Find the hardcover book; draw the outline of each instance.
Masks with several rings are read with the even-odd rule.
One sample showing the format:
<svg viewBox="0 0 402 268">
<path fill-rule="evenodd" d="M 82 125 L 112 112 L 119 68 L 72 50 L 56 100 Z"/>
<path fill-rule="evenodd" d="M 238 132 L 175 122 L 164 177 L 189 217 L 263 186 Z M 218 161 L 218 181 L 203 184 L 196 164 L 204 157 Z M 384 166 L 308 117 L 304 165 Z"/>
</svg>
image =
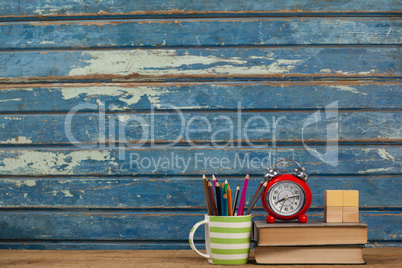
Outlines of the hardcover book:
<svg viewBox="0 0 402 268">
<path fill-rule="evenodd" d="M 268 224 L 264 221 L 254 221 L 254 239 L 258 246 L 293 246 L 316 245 L 336 245 L 359 244 L 363 244 L 367 243 L 367 224 L 362 222 L 354 223 L 328 223 L 316 220 L 311 220 L 307 223 L 289 222 L 280 222 Z"/>
<path fill-rule="evenodd" d="M 259 246 L 255 246 L 255 259 L 257 264 L 365 264 L 362 251 L 363 245 L 341 245 L 339 246 L 285 246 L 267 246 L 263 247 Z"/>
</svg>

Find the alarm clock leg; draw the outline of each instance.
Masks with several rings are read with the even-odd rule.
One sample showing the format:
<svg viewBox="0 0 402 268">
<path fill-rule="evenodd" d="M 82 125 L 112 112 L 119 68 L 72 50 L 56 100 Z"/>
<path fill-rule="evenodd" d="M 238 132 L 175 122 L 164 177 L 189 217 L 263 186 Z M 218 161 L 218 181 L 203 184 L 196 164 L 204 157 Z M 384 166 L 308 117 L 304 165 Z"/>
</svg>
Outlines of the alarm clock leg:
<svg viewBox="0 0 402 268">
<path fill-rule="evenodd" d="M 269 223 L 275 223 L 275 218 L 273 216 L 269 215 L 266 217 L 266 222 Z"/>
<path fill-rule="evenodd" d="M 298 218 L 298 222 L 301 223 L 306 223 L 308 221 L 308 217 L 304 214 L 300 215 Z"/>
</svg>

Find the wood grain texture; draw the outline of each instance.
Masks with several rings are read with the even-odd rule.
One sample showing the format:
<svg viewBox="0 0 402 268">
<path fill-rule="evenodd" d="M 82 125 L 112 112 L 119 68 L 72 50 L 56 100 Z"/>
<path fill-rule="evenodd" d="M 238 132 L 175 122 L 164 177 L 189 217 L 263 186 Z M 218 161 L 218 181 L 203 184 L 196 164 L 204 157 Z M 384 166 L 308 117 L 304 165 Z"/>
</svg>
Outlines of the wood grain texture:
<svg viewBox="0 0 402 268">
<path fill-rule="evenodd" d="M 0 85 L 0 112 L 68 112 L 76 106 L 82 104 L 89 104 L 84 111 L 99 111 L 99 102 L 104 104 L 106 110 L 113 111 L 150 110 L 152 105 L 157 110 L 173 110 L 172 107 L 182 110 L 237 110 L 239 106 L 243 109 L 271 110 L 314 109 L 323 108 L 334 101 L 338 101 L 338 109 L 401 109 L 400 101 L 402 97 L 402 82 L 368 82 L 348 81 L 326 82 L 319 81 L 305 82 L 274 82 L 260 81 L 262 82 L 208 83 L 124 83 L 65 84 L 61 85 L 47 84 L 21 85 Z M 97 108 L 92 108 L 95 104 Z"/>
<path fill-rule="evenodd" d="M 0 52 L 0 82 L 16 83 L 32 81 L 57 81 L 61 82 L 76 81 L 125 81 L 191 79 L 198 81 L 208 78 L 221 79 L 252 78 L 310 78 L 331 77 L 335 78 L 362 77 L 385 77 L 392 78 L 401 76 L 402 71 L 400 58 L 401 50 L 397 48 L 387 47 L 383 48 L 361 47 L 337 48 L 324 47 L 320 48 L 239 48 L 205 49 L 180 49 L 116 50 L 84 51 L 18 52 Z"/>
<path fill-rule="evenodd" d="M 329 45 L 349 45 L 356 44 L 361 45 L 400 44 L 402 32 L 402 21 L 395 19 L 384 19 L 380 18 L 370 19 L 365 18 L 341 19 L 336 18 L 268 19 L 246 19 L 222 19 L 151 20 L 140 21 L 124 20 L 103 21 L 105 20 L 90 21 L 52 22 L 0 23 L 0 36 L 0 50 L 11 49 L 37 49 L 77 48 L 154 47 L 223 46 L 296 45 L 324 44 Z"/>
<path fill-rule="evenodd" d="M 392 0 L 378 1 L 346 0 L 336 1 L 226 1 L 194 1 L 174 0 L 163 3 L 159 0 L 141 1 L 11 0 L 0 4 L 0 227 L 0 248 L 65 249 L 171 249 L 188 248 L 188 232 L 192 225 L 203 218 L 205 204 L 198 178 L 201 172 L 217 174 L 219 179 L 228 178 L 232 185 L 241 184 L 245 173 L 252 173 L 249 192 L 254 192 L 266 167 L 282 157 L 299 161 L 311 175 L 309 182 L 314 196 L 310 218 L 323 219 L 323 190 L 360 190 L 361 220 L 368 223 L 369 239 L 372 247 L 401 246 L 399 191 L 401 187 L 402 159 L 400 127 L 401 123 L 401 3 Z M 233 138 L 229 132 L 198 132 L 206 128 L 202 120 L 193 120 L 189 135 L 180 132 L 181 120 L 174 108 L 182 110 L 185 123 L 197 116 L 204 116 L 214 131 L 226 128 L 233 122 Z M 153 137 L 157 144 L 135 145 L 145 130 L 129 118 L 134 115 L 143 119 L 144 126 L 154 125 Z M 66 114 L 77 105 L 82 109 L 72 118 L 71 129 L 80 147 L 72 145 L 66 135 Z M 106 107 L 105 138 L 97 133 L 102 124 L 96 114 L 100 104 Z M 260 119 L 249 122 L 248 128 L 261 130 L 269 122 L 270 131 L 247 131 L 248 138 L 258 145 L 246 144 L 246 124 L 254 115 Z M 337 151 L 339 158 L 336 166 L 321 158 L 323 154 Z M 339 110 L 335 121 L 324 109 L 335 101 Z M 115 126 L 127 123 L 125 139 L 111 130 Z M 327 127 L 337 124 L 338 137 L 327 137 Z M 231 139 L 236 142 L 233 147 L 211 147 L 216 140 L 222 145 Z M 266 213 L 258 203 L 254 219 L 264 219 Z M 327 148 L 327 139 L 339 141 L 339 148 L 333 143 Z M 158 111 L 153 119 L 149 114 L 151 107 Z M 307 119 L 319 121 L 304 127 Z M 179 143 L 170 147 L 164 145 L 175 140 Z M 185 139 L 195 142 L 197 146 L 189 146 Z M 238 106 L 246 111 L 239 117 Z M 196 237 L 202 241 L 202 231 Z M 214 120 L 217 116 L 228 120 Z"/>
<path fill-rule="evenodd" d="M 87 255 L 89 250 L 101 250 L 104 254 L 107 249 L 107 253 L 116 252 L 115 250 L 147 250 L 147 254 L 161 249 L 165 252 L 171 252 L 166 249 L 175 250 L 188 250 L 189 246 L 188 241 L 178 242 L 161 241 L 155 242 L 147 242 L 141 241 L 137 242 L 133 241 L 116 241 L 112 242 L 104 241 L 79 242 L 59 241 L 26 241 L 22 242 L 10 241 L 4 242 L 0 241 L 0 253 L 6 253 L 5 249 L 15 249 L 24 254 L 26 253 L 26 250 L 36 250 L 36 256 L 41 253 L 37 250 L 53 250 L 53 252 L 63 252 L 60 250 L 81 250 L 79 251 L 86 250 L 81 254 Z M 395 249 L 401 246 L 400 242 L 396 241 L 380 242 L 377 241 L 373 242 L 366 243 L 366 248 L 370 248 L 370 250 L 374 250 L 385 249 L 387 253 Z M 197 248 L 203 249 L 205 246 L 201 241 L 197 241 Z M 384 259 L 389 261 L 394 260 L 389 254 L 385 254 Z M 378 263 L 380 256 L 378 255 L 374 255 L 372 261 Z M 399 264 L 400 260 L 400 256 L 398 255 L 397 259 L 391 267 L 395 267 L 395 264 Z M 39 267 L 43 267 L 43 263 L 40 263 Z M 32 266 L 32 260 L 28 265 Z M 144 263 L 141 263 L 141 267 L 144 267 Z M 130 251 L 131 255 L 134 251 Z M 200 259 L 201 261 L 205 261 L 204 259 Z M 54 267 L 52 263 L 50 267 Z M 205 263 L 206 266 L 210 264 Z M 193 251 L 192 254 L 196 255 Z M 364 258 L 368 261 L 367 257 Z M 369 249 L 363 249 L 364 251 Z M 107 267 L 111 267 L 109 264 Z M 377 266 L 382 268 L 383 266 Z"/>
<path fill-rule="evenodd" d="M 12 211 L 0 211 L 0 224 L 3 230 L 0 234 L 0 240 L 23 240 L 28 237 L 32 240 L 71 240 L 75 242 L 89 240 L 132 241 L 146 241 L 151 242 L 158 241 L 162 237 L 166 240 L 174 240 L 178 242 L 188 241 L 188 234 L 192 226 L 203 218 L 203 212 L 186 211 L 164 212 L 155 211 L 151 212 L 81 212 L 63 211 L 55 212 L 37 211 L 33 212 L 27 211 L 16 212 Z M 360 212 L 360 219 L 368 224 L 368 241 L 375 241 L 384 240 L 391 241 L 400 239 L 401 231 L 398 225 L 401 213 L 396 211 L 376 212 Z M 263 220 L 266 216 L 266 211 L 253 212 L 253 220 Z M 311 212 L 307 214 L 310 219 L 323 219 L 323 212 Z M 194 240 L 202 240 L 204 236 L 202 227 L 194 236 Z"/>
<path fill-rule="evenodd" d="M 163 241 L 151 242 L 137 241 L 81 241 L 77 242 L 65 241 L 26 241 L 22 242 L 12 241 L 0 241 L 0 255 L 6 249 L 16 249 L 22 252 L 22 250 L 43 250 L 65 250 L 71 251 L 72 250 L 85 250 L 86 252 L 89 250 L 105 250 L 108 252 L 112 252 L 116 250 L 147 250 L 147 252 L 152 252 L 156 250 L 188 250 L 189 246 L 188 241 L 177 242 Z M 396 247 L 400 243 L 391 241 L 387 244 L 390 247 Z M 205 245 L 200 242 L 198 242 L 196 247 L 205 248 Z M 368 247 L 374 245 L 373 243 L 366 246 Z M 377 245 L 383 245 L 382 243 Z M 112 267 L 109 264 L 108 267 Z"/>
<path fill-rule="evenodd" d="M 154 148 L 130 148 L 125 150 L 111 149 L 98 150 L 94 149 L 68 149 L 64 148 L 34 149 L 15 148 L 11 149 L 4 148 L 0 149 L 0 175 L 30 175 L 35 176 L 58 175 L 163 175 L 198 175 L 204 172 L 224 175 L 261 174 L 266 167 L 281 158 L 292 159 L 303 165 L 310 174 L 367 174 L 371 175 L 392 174 L 396 175 L 401 174 L 401 162 L 402 152 L 399 146 L 339 146 L 338 151 L 338 161 L 336 166 L 332 166 L 318 159 L 303 146 L 285 146 L 274 148 L 264 146 L 258 147 L 242 147 L 238 148 L 222 147 L 178 147 L 173 149 L 172 147 L 155 146 Z M 327 151 L 336 150 L 336 147 L 310 146 L 310 150 L 323 154 Z"/>
<path fill-rule="evenodd" d="M 203 194 L 199 189 L 201 184 L 200 178 L 185 176 L 181 177 L 142 177 L 122 178 L 118 177 L 90 178 L 83 177 L 73 178 L 66 177 L 46 178 L 0 178 L 0 208 L 30 208 L 34 209 L 39 208 L 65 209 L 70 208 L 113 209 L 147 209 L 166 208 L 170 209 L 183 208 L 193 208 L 202 209 L 205 205 Z M 367 209 L 380 208 L 385 209 L 400 208 L 399 191 L 402 187 L 401 176 L 310 176 L 309 184 L 313 195 L 312 208 L 324 208 L 324 190 L 331 189 L 337 189 L 348 190 L 359 189 L 360 195 L 359 207 Z M 256 175 L 251 176 L 247 192 L 246 205 L 249 204 L 262 178 L 262 171 L 260 176 Z M 244 178 L 233 176 L 225 176 L 232 188 L 243 184 Z M 262 209 L 262 203 L 258 201 L 255 208 Z"/>
<path fill-rule="evenodd" d="M 332 2 L 324 1 L 326 2 L 304 0 L 300 1 L 289 0 L 275 1 L 270 1 L 258 0 L 250 2 L 245 0 L 235 2 L 227 0 L 217 2 L 212 0 L 196 1 L 176 0 L 167 2 L 163 2 L 159 0 L 139 1 L 118 1 L 109 0 L 84 2 L 71 0 L 63 1 L 56 1 L 42 0 L 33 2 L 28 0 L 23 0 L 17 1 L 13 0 L 2 4 L 0 15 L 7 17 L 21 17 L 34 16 L 42 18 L 48 16 L 94 16 L 117 15 L 154 15 L 159 14 L 163 15 L 186 14 L 223 14 L 227 13 L 252 14 L 260 13 L 265 14 L 277 13 L 281 14 L 285 13 L 310 13 L 325 12 L 346 13 L 350 12 L 369 13 L 382 12 L 397 13 L 402 10 L 398 1 L 386 0 L 379 2 L 374 1 L 370 2 L 359 0 L 343 0 Z"/>
<path fill-rule="evenodd" d="M 394 125 L 402 125 L 402 114 L 398 112 L 339 112 L 336 118 L 326 118 L 326 111 L 304 112 L 222 112 L 182 113 L 178 110 L 172 113 L 144 113 L 136 114 L 124 113 L 103 115 L 94 113 L 87 114 L 63 115 L 56 114 L 44 115 L 17 115 L 9 114 L 0 116 L 0 144 L 45 144 L 100 143 L 104 141 L 108 143 L 137 143 L 141 142 L 152 143 L 173 142 L 186 144 L 223 142 L 224 143 L 249 142 L 250 145 L 258 143 L 271 144 L 277 142 L 327 142 L 331 141 L 352 142 L 402 142 L 400 129 Z M 327 126 L 337 123 L 338 137 L 328 136 Z M 101 126 L 101 120 L 105 120 L 105 130 Z M 317 120 L 310 124 L 308 123 L 312 118 Z"/>
<path fill-rule="evenodd" d="M 109 251 L 95 250 L 96 248 L 85 252 L 73 250 L 69 251 L 28 251 L 4 250 L 0 252 L 0 256 L 5 266 L 22 267 L 64 267 L 68 266 L 81 267 L 153 267 L 173 268 L 182 267 L 211 267 L 207 260 L 185 247 L 184 250 L 164 250 L 146 251 L 142 250 L 132 251 L 127 250 Z M 397 267 L 402 260 L 401 255 L 402 250 L 397 248 L 390 249 L 363 249 L 363 255 L 368 265 L 354 266 L 352 267 Z M 249 262 L 241 267 L 255 267 L 254 250 L 251 250 Z M 313 265 L 318 268 L 329 267 L 322 265 Z M 283 265 L 269 265 L 277 268 L 283 267 Z M 307 265 L 298 265 L 298 267 L 310 267 Z M 337 265 L 332 267 L 346 267 Z"/>
</svg>

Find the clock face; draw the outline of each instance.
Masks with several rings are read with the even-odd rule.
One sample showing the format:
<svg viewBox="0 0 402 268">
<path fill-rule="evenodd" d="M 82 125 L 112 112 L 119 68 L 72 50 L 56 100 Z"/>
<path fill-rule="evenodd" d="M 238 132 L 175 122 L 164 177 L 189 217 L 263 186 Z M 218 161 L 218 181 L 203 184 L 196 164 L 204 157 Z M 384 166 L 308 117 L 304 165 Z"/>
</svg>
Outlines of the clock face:
<svg viewBox="0 0 402 268">
<path fill-rule="evenodd" d="M 284 216 L 290 216 L 295 214 L 299 212 L 303 207 L 305 203 L 306 198 L 304 197 L 306 196 L 303 188 L 296 183 L 292 181 L 283 180 L 285 181 L 280 181 L 274 184 L 269 190 L 267 199 L 268 205 L 273 212 L 279 215 Z"/>
</svg>

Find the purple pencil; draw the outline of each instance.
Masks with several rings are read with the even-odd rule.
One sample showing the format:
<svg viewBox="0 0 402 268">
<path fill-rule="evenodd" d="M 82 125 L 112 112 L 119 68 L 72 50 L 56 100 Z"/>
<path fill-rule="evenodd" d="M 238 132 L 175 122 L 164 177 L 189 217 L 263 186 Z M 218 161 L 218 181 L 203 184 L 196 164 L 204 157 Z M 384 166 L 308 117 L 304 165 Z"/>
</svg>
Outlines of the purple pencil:
<svg viewBox="0 0 402 268">
<path fill-rule="evenodd" d="M 247 174 L 246 178 L 245 176 L 244 184 L 242 189 L 241 198 L 239 204 L 238 211 L 237 215 L 239 216 L 243 215 L 244 208 L 245 202 L 246 193 L 249 179 L 249 174 Z"/>
<path fill-rule="evenodd" d="M 215 176 L 214 175 L 213 173 L 212 176 L 212 185 L 215 186 L 217 180 Z"/>
</svg>

